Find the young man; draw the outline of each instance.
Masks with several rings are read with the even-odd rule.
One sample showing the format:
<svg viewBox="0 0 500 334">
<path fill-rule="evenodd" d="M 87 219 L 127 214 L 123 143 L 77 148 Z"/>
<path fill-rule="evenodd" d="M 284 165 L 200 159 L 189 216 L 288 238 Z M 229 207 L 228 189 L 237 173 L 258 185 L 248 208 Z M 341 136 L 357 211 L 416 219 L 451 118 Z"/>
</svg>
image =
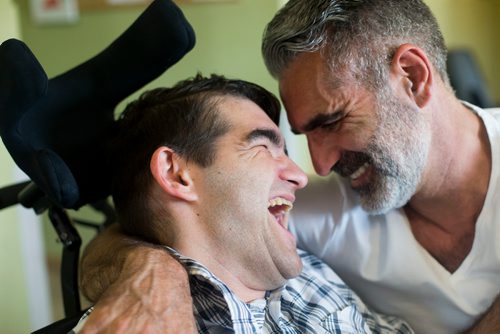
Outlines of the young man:
<svg viewBox="0 0 500 334">
<path fill-rule="evenodd" d="M 269 24 L 264 35 L 263 52 L 269 71 L 277 78 L 289 121 L 295 132 L 306 134 L 315 171 L 321 175 L 336 174 L 308 187 L 299 196 L 292 216 L 300 247 L 320 256 L 370 305 L 380 311 L 401 316 L 419 333 L 491 333 L 500 332 L 500 248 L 496 246 L 500 233 L 500 208 L 497 204 L 500 184 L 498 161 L 500 157 L 500 109 L 484 110 L 458 100 L 449 85 L 446 70 L 446 48 L 435 18 L 422 0 L 290 0 Z M 101 273 L 107 263 L 92 261 L 102 253 L 96 246 L 85 270 L 91 275 L 93 267 Z M 183 282 L 182 275 L 151 274 L 161 281 Z M 146 247 L 120 251 L 121 256 L 140 257 Z M 158 304 L 163 310 L 176 305 L 175 300 L 167 296 Z M 118 279 L 109 292 L 110 296 L 120 287 L 127 286 L 126 280 Z M 130 275 L 137 270 L 125 264 L 122 271 Z M 100 278 L 115 280 L 108 271 Z"/>
<path fill-rule="evenodd" d="M 181 82 L 171 89 L 157 89 L 147 92 L 127 107 L 118 122 L 118 134 L 112 146 L 110 159 L 113 165 L 113 198 L 121 227 L 126 233 L 158 245 L 169 246 L 164 249 L 183 264 L 188 272 L 197 331 L 204 333 L 413 333 L 401 319 L 372 313 L 334 272 L 315 257 L 296 249 L 295 239 L 288 230 L 288 211 L 292 208 L 296 191 L 307 185 L 307 176 L 286 156 L 284 140 L 277 126 L 280 108 L 278 100 L 271 94 L 255 84 L 216 76 L 209 78 L 198 77 Z"/>
</svg>

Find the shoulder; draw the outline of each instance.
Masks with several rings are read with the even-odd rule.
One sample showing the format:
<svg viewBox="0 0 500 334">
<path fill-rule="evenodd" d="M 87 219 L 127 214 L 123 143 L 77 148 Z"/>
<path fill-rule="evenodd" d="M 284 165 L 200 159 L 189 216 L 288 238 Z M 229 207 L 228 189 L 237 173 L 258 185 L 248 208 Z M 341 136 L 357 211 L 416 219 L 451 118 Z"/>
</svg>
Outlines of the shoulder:
<svg viewBox="0 0 500 334">
<path fill-rule="evenodd" d="M 497 121 L 495 122 L 500 123 L 500 108 L 484 108 L 484 109 L 467 102 L 463 101 L 461 102 L 467 107 L 473 111 L 484 120 L 485 123 L 488 123 L 492 121 Z"/>
<path fill-rule="evenodd" d="M 484 112 L 490 115 L 498 122 L 500 122 L 500 108 L 489 108 L 487 109 L 482 109 Z"/>
</svg>

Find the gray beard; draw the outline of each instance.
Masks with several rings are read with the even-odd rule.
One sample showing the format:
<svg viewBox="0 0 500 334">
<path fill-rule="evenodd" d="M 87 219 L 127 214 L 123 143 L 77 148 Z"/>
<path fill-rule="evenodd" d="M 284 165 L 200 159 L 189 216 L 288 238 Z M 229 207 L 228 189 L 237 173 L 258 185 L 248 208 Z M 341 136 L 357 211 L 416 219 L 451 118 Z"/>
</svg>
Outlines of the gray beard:
<svg viewBox="0 0 500 334">
<path fill-rule="evenodd" d="M 363 152 L 346 152 L 332 169 L 342 176 L 346 177 L 350 175 L 367 161 L 373 167 L 370 183 L 355 189 L 360 197 L 360 203 L 364 210 L 371 214 L 383 214 L 393 209 L 402 207 L 406 204 L 417 190 L 426 162 L 430 144 L 430 133 L 426 121 L 419 110 L 401 102 L 392 94 L 386 91 L 379 96 L 378 101 L 384 101 L 378 103 L 377 116 L 379 124 L 377 130 L 372 137 L 367 149 Z"/>
</svg>

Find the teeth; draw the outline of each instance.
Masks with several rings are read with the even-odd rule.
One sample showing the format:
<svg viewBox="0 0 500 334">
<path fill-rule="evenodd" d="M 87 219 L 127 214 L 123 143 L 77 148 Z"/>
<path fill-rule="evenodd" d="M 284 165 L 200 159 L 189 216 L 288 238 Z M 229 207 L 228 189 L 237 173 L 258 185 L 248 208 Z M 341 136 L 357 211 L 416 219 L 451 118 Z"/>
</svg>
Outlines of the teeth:
<svg viewBox="0 0 500 334">
<path fill-rule="evenodd" d="M 369 163 L 366 163 L 363 165 L 356 171 L 350 175 L 350 179 L 355 180 L 353 179 L 357 179 L 360 176 L 365 172 L 369 165 Z"/>
<path fill-rule="evenodd" d="M 290 211 L 293 207 L 293 203 L 283 198 L 274 198 L 269 201 L 269 203 L 268 207 L 272 207 L 280 205 L 284 205 L 286 206 L 285 211 L 286 212 Z"/>
</svg>

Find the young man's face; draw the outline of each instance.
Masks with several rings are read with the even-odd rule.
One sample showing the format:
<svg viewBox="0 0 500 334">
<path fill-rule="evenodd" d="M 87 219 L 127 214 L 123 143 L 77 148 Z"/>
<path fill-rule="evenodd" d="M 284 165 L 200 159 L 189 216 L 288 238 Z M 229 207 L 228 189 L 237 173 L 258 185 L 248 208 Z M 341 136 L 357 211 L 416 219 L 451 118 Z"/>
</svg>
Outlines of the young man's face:
<svg viewBox="0 0 500 334">
<path fill-rule="evenodd" d="M 233 97 L 224 97 L 218 105 L 220 116 L 226 119 L 230 125 L 230 130 L 216 141 L 216 159 L 212 165 L 202 169 L 197 188 L 203 208 L 200 214 L 208 226 L 207 230 L 212 243 L 210 251 L 217 261 L 225 267 L 249 287 L 259 290 L 267 290 L 277 288 L 287 279 L 300 274 L 302 265 L 296 251 L 296 241 L 287 229 L 289 211 L 295 198 L 295 191 L 305 186 L 308 178 L 285 154 L 283 139 L 279 129 L 259 107 L 249 100 Z"/>
</svg>

